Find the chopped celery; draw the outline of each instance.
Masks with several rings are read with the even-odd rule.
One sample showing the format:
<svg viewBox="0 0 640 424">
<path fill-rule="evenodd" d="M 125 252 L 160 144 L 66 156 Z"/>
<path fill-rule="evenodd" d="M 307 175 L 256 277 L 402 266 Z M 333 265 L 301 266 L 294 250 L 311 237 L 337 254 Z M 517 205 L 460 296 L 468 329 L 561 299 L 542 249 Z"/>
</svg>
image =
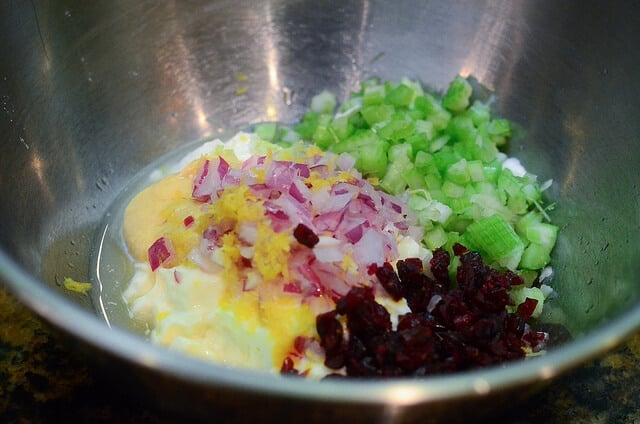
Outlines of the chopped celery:
<svg viewBox="0 0 640 424">
<path fill-rule="evenodd" d="M 503 166 L 507 156 L 498 150 L 513 134 L 512 125 L 508 120 L 494 117 L 488 104 L 473 98 L 471 85 L 463 77 L 455 77 L 443 95 L 425 92 L 419 82 L 405 78 L 398 82 L 370 78 L 361 83 L 359 90 L 336 110 L 335 97 L 326 91 L 313 98 L 311 109 L 289 135 L 278 128 L 269 140 L 311 140 L 320 147 L 337 153 L 348 152 L 356 159 L 356 168 L 366 176 L 377 177 L 381 188 L 392 194 L 400 194 L 409 190 L 408 202 L 424 231 L 424 244 L 430 248 L 443 247 L 450 250 L 456 241 L 482 253 L 489 262 L 526 274 L 532 282 L 540 269 L 548 264 L 551 252 L 557 240 L 558 227 L 548 223 L 547 206 L 543 204 L 542 195 L 545 187 L 539 185 L 534 175 L 521 172 L 511 164 Z M 264 128 L 260 130 L 265 137 L 271 137 L 273 133 Z"/>
<path fill-rule="evenodd" d="M 275 140 L 278 129 L 278 125 L 275 123 L 262 123 L 256 125 L 254 131 L 262 140 L 271 142 Z"/>
<path fill-rule="evenodd" d="M 379 135 L 384 138 L 393 142 L 396 142 L 402 139 L 410 136 L 414 133 L 415 129 L 415 121 L 401 117 L 393 118 L 383 126 L 382 126 L 378 132 Z"/>
<path fill-rule="evenodd" d="M 491 115 L 489 106 L 485 104 L 478 101 L 474 101 L 470 108 L 468 109 L 468 113 L 476 127 L 483 123 L 489 122 Z"/>
<path fill-rule="evenodd" d="M 414 164 L 416 168 L 427 171 L 427 170 L 435 168 L 435 161 L 433 155 L 424 151 L 417 151 L 416 156 L 415 154 Z"/>
<path fill-rule="evenodd" d="M 436 225 L 430 230 L 425 232 L 423 239 L 423 241 L 428 248 L 432 250 L 443 246 L 448 242 L 447 234 L 442 226 Z"/>
<path fill-rule="evenodd" d="M 551 247 L 537 243 L 530 243 L 524 250 L 520 263 L 520 266 L 525 269 L 541 269 L 549 263 L 550 259 L 550 255 Z"/>
<path fill-rule="evenodd" d="M 362 100 L 362 104 L 365 106 L 379 105 L 384 101 L 385 97 L 385 90 L 383 85 L 371 85 L 364 88 Z"/>
<path fill-rule="evenodd" d="M 312 141 L 320 147 L 326 149 L 331 145 L 338 141 L 335 135 L 331 130 L 330 125 L 331 117 L 328 115 L 320 115 L 318 119 L 316 128 L 312 136 Z"/>
<path fill-rule="evenodd" d="M 402 144 L 398 145 L 390 146 L 388 153 L 388 157 L 390 161 L 403 160 L 405 159 L 410 160 L 412 159 L 412 146 L 409 144 Z"/>
<path fill-rule="evenodd" d="M 331 123 L 331 128 L 334 132 L 336 137 L 339 139 L 343 139 L 348 137 L 354 132 L 355 128 L 353 124 L 349 121 L 349 117 L 345 115 L 332 119 L 334 120 Z"/>
<path fill-rule="evenodd" d="M 454 198 L 458 198 L 464 195 L 465 191 L 464 186 L 459 185 L 449 180 L 445 180 L 442 185 L 441 188 L 443 192 L 447 197 Z"/>
<path fill-rule="evenodd" d="M 417 168 L 414 167 L 404 171 L 401 176 L 405 182 L 409 189 L 413 190 L 420 189 L 427 189 L 425 179 L 423 173 Z"/>
<path fill-rule="evenodd" d="M 416 97 L 414 101 L 414 107 L 422 111 L 428 121 L 432 122 L 433 126 L 438 130 L 444 130 L 447 126 L 451 117 L 450 113 L 446 110 L 443 107 L 432 95 L 426 93 L 422 96 Z"/>
<path fill-rule="evenodd" d="M 525 231 L 525 235 L 528 240 L 533 243 L 537 243 L 548 246 L 554 246 L 557 238 L 558 227 L 554 225 L 546 223 L 539 222 L 528 226 Z"/>
<path fill-rule="evenodd" d="M 349 137 L 331 146 L 331 150 L 337 153 L 350 153 L 356 160 L 356 167 L 366 176 L 372 176 L 380 178 L 385 175 L 388 162 L 387 154 L 389 147 L 388 143 L 383 140 L 370 130 L 361 130 L 356 132 Z"/>
<path fill-rule="evenodd" d="M 430 140 L 434 138 L 436 134 L 436 132 L 432 122 L 420 119 L 415 121 L 415 131 L 420 134 L 423 133 L 425 134 L 426 138 Z"/>
<path fill-rule="evenodd" d="M 456 112 L 460 112 L 467 108 L 469 104 L 469 99 L 473 90 L 467 80 L 459 76 L 458 75 L 450 84 L 442 100 L 442 105 L 448 110 Z"/>
<path fill-rule="evenodd" d="M 465 237 L 470 246 L 466 246 L 472 249 L 477 250 L 485 254 L 490 261 L 494 261 L 505 267 L 514 270 L 519 263 L 524 249 L 524 245 L 522 241 L 515 231 L 504 218 L 498 215 L 493 215 L 476 221 L 467 227 Z"/>
<path fill-rule="evenodd" d="M 416 155 L 419 153 L 426 153 L 429 149 L 429 141 L 425 133 L 415 133 L 410 136 L 405 138 L 404 142 L 412 146 L 412 150 Z M 418 164 L 415 165 L 418 166 Z"/>
<path fill-rule="evenodd" d="M 463 158 L 448 167 L 446 171 L 446 175 L 447 179 L 456 184 L 461 185 L 465 185 L 469 183 L 471 179 L 466 159 Z"/>
<path fill-rule="evenodd" d="M 313 112 L 307 112 L 303 117 L 302 121 L 293 128 L 299 134 L 302 139 L 311 140 L 312 137 L 318 124 L 318 120 L 320 116 L 320 114 Z"/>
<path fill-rule="evenodd" d="M 388 165 L 387 154 L 388 145 L 385 143 L 375 143 L 362 146 L 355 155 L 356 161 L 355 166 L 365 175 L 380 178 L 384 176 L 387 171 Z M 350 153 L 354 156 L 354 151 Z"/>
<path fill-rule="evenodd" d="M 411 160 L 405 156 L 399 156 L 395 160 L 390 162 L 385 174 L 383 178 L 380 182 L 380 186 L 386 191 L 392 194 L 400 194 L 406 189 L 406 182 L 403 177 L 403 173 L 413 167 Z"/>
<path fill-rule="evenodd" d="M 489 123 L 488 128 L 489 135 L 507 136 L 507 137 L 511 135 L 511 126 L 509 121 L 505 119 L 495 119 Z"/>
<path fill-rule="evenodd" d="M 378 105 L 363 107 L 360 112 L 362 116 L 368 125 L 372 126 L 377 123 L 383 122 L 389 120 L 394 110 L 393 106 L 389 105 L 384 105 L 380 104 L 382 105 Z"/>
<path fill-rule="evenodd" d="M 385 97 L 385 101 L 391 104 L 396 107 L 406 107 L 410 105 L 413 101 L 415 95 L 413 89 L 404 84 L 400 84 L 389 92 Z"/>
<path fill-rule="evenodd" d="M 325 90 L 320 93 L 312 98 L 311 107 L 311 111 L 321 114 L 331 114 L 334 112 L 336 105 L 336 99 L 334 94 L 326 90 Z"/>
</svg>

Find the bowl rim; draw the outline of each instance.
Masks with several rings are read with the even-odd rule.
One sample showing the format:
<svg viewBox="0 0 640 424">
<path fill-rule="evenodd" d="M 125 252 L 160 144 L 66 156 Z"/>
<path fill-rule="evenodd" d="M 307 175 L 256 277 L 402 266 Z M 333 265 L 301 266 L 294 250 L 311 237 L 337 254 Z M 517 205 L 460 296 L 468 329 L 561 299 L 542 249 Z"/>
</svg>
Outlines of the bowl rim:
<svg viewBox="0 0 640 424">
<path fill-rule="evenodd" d="M 412 405 L 472 396 L 480 396 L 532 383 L 550 380 L 565 372 L 601 355 L 619 345 L 623 340 L 640 327 L 640 305 L 635 305 L 615 319 L 600 325 L 587 335 L 566 343 L 541 356 L 498 366 L 441 376 L 379 380 L 332 379 L 321 381 L 296 378 L 284 378 L 278 375 L 226 367 L 178 353 L 151 343 L 138 335 L 121 328 L 110 328 L 101 319 L 63 296 L 32 275 L 0 249 L 0 279 L 19 300 L 42 318 L 67 333 L 125 361 L 157 373 L 181 379 L 185 382 L 206 386 L 241 390 L 299 399 L 376 404 Z"/>
</svg>

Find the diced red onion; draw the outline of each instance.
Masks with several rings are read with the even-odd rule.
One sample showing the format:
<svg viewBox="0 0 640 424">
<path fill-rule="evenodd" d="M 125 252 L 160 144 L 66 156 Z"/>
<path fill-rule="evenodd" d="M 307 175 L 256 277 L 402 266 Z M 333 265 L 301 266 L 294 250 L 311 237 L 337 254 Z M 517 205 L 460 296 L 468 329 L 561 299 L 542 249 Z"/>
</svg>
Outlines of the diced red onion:
<svg viewBox="0 0 640 424">
<path fill-rule="evenodd" d="M 171 242 L 164 237 L 160 237 L 149 247 L 148 252 L 148 258 L 150 266 L 152 271 L 154 271 L 160 266 L 166 263 L 170 262 L 174 255 L 173 247 Z"/>
</svg>

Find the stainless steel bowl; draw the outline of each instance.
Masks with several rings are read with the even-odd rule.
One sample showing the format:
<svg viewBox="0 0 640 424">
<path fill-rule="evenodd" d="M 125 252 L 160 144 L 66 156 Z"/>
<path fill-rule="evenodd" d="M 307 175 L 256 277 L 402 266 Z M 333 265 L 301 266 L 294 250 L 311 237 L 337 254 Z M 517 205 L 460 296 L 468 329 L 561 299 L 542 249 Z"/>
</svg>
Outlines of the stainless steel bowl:
<svg viewBox="0 0 640 424">
<path fill-rule="evenodd" d="M 488 414 L 505 398 L 511 405 L 562 372 L 608 350 L 640 325 L 640 174 L 636 168 L 640 162 L 640 51 L 637 47 L 640 10 L 630 3 L 569 1 L 337 1 L 116 1 L 104 2 L 61 1 L 57 2 L 17 1 L 0 3 L 0 100 L 0 279 L 35 311 L 93 351 L 125 388 L 167 409 L 201 417 L 222 414 L 229 419 L 246 420 L 248 416 L 292 418 L 326 422 L 330 419 L 376 422 L 456 420 L 472 411 Z M 416 78 L 439 91 L 457 74 L 470 75 L 499 96 L 494 106 L 499 114 L 517 122 L 524 130 L 508 151 L 541 177 L 556 181 L 550 197 L 558 204 L 552 218 L 563 227 L 554 257 L 556 298 L 546 319 L 567 324 L 576 339 L 551 349 L 547 355 L 507 366 L 421 380 L 316 382 L 272 377 L 210 365 L 163 350 L 126 331 L 105 326 L 87 300 L 67 293 L 58 286 L 65 274 L 88 279 L 91 244 L 102 214 L 128 180 L 144 165 L 184 143 L 259 121 L 296 121 L 317 91 L 327 88 L 345 98 L 361 79 L 374 75 L 385 79 Z"/>
</svg>

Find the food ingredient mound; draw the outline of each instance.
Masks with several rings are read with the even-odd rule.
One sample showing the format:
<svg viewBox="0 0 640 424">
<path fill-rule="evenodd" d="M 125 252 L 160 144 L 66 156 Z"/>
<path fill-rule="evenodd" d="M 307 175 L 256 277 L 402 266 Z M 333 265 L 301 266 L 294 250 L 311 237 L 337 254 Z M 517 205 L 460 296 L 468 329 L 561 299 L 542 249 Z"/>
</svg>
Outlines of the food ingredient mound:
<svg viewBox="0 0 640 424">
<path fill-rule="evenodd" d="M 486 366 L 524 357 L 527 352 L 534 353 L 544 348 L 547 335 L 543 332 L 533 331 L 526 323 L 536 308 L 538 301 L 530 298 L 518 305 L 513 313 L 506 309 L 515 305 L 508 292 L 514 286 L 522 286 L 525 282 L 511 271 L 499 272 L 486 266 L 477 252 L 470 252 L 460 244 L 455 244 L 454 251 L 461 261 L 456 274 L 457 287 L 452 289 L 448 269 L 450 262 L 450 254 L 442 249 L 436 249 L 430 263 L 431 273 L 425 273 L 421 259 L 415 258 L 397 261 L 396 270 L 388 263 L 375 268 L 375 273 L 389 294 L 396 300 L 405 298 L 411 311 L 398 317 L 397 325 L 393 328 L 388 311 L 376 301 L 372 289 L 356 285 L 338 301 L 335 309 L 317 316 L 316 324 L 327 367 L 336 370 L 345 370 L 347 376 L 369 377 L 422 376 L 463 370 L 475 367 Z M 282 372 L 286 374 L 305 375 L 294 368 L 294 361 L 290 359 L 283 363 Z M 346 321 L 346 333 L 340 318 Z"/>
<path fill-rule="evenodd" d="M 125 294 L 133 315 L 150 323 L 152 340 L 228 364 L 277 371 L 287 352 L 293 349 L 296 335 L 313 336 L 316 315 L 332 308 L 336 301 L 353 287 L 370 281 L 369 266 L 416 255 L 426 257 L 430 253 L 419 245 L 422 232 L 402 199 L 378 191 L 353 168 L 353 159 L 347 155 L 337 155 L 301 144 L 285 149 L 264 142 L 254 135 L 241 133 L 227 143 L 215 143 L 213 151 L 198 158 L 180 173 L 168 176 L 135 197 L 125 212 L 124 234 L 133 254 L 141 261 L 146 255 L 147 263 L 138 263 L 138 270 Z M 243 155 L 243 148 L 253 152 L 264 148 L 264 155 Z M 143 238 L 148 248 L 146 252 L 135 248 Z M 384 295 L 384 290 L 371 283 L 370 287 Z"/>
<path fill-rule="evenodd" d="M 335 97 L 326 91 L 316 96 L 301 122 L 293 128 L 270 123 L 256 126 L 254 133 L 240 133 L 227 142 L 217 140 L 204 144 L 132 200 L 125 212 L 123 234 L 136 271 L 124 296 L 133 317 L 147 323 L 152 341 L 223 364 L 318 378 L 333 375 L 366 376 L 426 375 L 489 365 L 544 352 L 546 334 L 532 330 L 527 322 L 538 318 L 552 289 L 542 280 L 552 274 L 548 263 L 559 229 L 551 223 L 541 195 L 550 182 L 542 184 L 517 161 L 498 151 L 511 135 L 511 124 L 503 119 L 492 119 L 489 106 L 474 99 L 468 81 L 457 77 L 442 98 L 424 91 L 417 82 L 404 79 L 399 83 L 368 80 L 336 111 Z"/>
</svg>

